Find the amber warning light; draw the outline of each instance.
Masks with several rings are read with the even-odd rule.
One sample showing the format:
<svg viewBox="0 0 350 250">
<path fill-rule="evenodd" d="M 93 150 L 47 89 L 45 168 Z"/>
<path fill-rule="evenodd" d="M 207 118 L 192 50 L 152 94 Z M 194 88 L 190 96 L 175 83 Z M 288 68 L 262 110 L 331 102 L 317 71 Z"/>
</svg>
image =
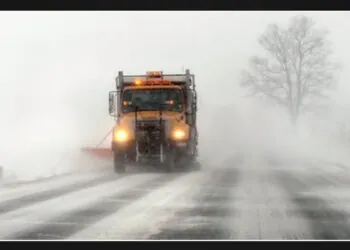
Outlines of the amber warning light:
<svg viewBox="0 0 350 250">
<path fill-rule="evenodd" d="M 134 81 L 135 85 L 141 85 L 142 84 L 142 80 L 138 79 L 137 79 Z"/>
<path fill-rule="evenodd" d="M 161 77 L 162 76 L 162 72 L 160 71 L 149 71 L 151 72 L 147 72 L 147 76 L 150 77 Z"/>
</svg>

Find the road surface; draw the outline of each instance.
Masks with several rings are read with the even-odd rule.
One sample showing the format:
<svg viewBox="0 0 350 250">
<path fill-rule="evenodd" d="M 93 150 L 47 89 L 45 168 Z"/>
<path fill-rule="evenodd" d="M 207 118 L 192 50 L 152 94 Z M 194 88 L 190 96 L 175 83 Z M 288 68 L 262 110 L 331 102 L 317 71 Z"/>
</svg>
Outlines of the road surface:
<svg viewBox="0 0 350 250">
<path fill-rule="evenodd" d="M 311 163 L 299 161 L 288 161 L 271 156 L 233 158 L 208 167 L 204 164 L 201 171 L 177 173 L 144 172 L 116 175 L 112 171 L 90 172 L 58 177 L 44 181 L 15 186 L 5 186 L 0 189 L 0 239 L 120 239 L 246 239 L 350 239 L 349 204 L 350 194 L 347 190 L 350 185 L 350 177 L 346 170 L 330 166 L 317 166 Z"/>
</svg>

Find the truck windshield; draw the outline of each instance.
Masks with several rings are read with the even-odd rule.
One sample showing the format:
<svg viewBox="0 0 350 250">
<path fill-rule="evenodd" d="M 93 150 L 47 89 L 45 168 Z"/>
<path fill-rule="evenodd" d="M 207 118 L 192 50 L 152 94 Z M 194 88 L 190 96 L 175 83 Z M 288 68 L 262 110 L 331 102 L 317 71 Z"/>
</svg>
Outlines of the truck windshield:
<svg viewBox="0 0 350 250">
<path fill-rule="evenodd" d="M 181 112 L 183 108 L 183 101 L 184 99 L 182 93 L 179 89 L 138 89 L 136 90 L 126 90 L 123 95 L 122 104 L 122 109 L 124 113 L 130 112 L 134 112 L 136 106 L 138 111 L 146 111 L 161 110 L 168 111 Z"/>
</svg>

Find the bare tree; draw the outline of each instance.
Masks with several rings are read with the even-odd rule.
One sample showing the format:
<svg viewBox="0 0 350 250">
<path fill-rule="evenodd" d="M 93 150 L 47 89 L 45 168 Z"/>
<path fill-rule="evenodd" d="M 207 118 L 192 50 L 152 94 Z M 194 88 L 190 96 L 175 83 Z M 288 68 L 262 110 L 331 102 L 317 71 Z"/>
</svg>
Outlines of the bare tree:
<svg viewBox="0 0 350 250">
<path fill-rule="evenodd" d="M 294 125 L 302 111 L 315 111 L 320 103 L 315 99 L 324 99 L 336 85 L 335 71 L 340 68 L 338 64 L 332 61 L 331 56 L 333 52 L 330 47 L 330 43 L 326 39 L 328 32 L 327 30 L 317 29 L 314 21 L 305 16 L 297 16 L 292 18 L 289 25 L 286 29 L 282 28 L 276 24 L 269 25 L 267 29 L 259 38 L 259 42 L 268 55 L 267 57 L 252 57 L 250 63 L 251 68 L 242 72 L 242 77 L 241 86 L 249 89 L 252 95 L 261 95 L 266 97 L 285 107 L 289 114 Z"/>
</svg>

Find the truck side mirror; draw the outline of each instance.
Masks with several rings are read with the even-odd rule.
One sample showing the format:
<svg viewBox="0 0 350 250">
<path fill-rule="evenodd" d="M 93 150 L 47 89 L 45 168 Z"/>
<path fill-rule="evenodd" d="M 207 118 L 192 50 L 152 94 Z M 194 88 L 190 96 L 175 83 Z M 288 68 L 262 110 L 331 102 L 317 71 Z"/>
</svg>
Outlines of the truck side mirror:
<svg viewBox="0 0 350 250">
<path fill-rule="evenodd" d="M 109 94 L 109 113 L 111 116 L 115 116 L 115 110 L 116 112 L 115 105 L 115 99 L 117 92 L 118 91 L 110 91 Z"/>
</svg>

